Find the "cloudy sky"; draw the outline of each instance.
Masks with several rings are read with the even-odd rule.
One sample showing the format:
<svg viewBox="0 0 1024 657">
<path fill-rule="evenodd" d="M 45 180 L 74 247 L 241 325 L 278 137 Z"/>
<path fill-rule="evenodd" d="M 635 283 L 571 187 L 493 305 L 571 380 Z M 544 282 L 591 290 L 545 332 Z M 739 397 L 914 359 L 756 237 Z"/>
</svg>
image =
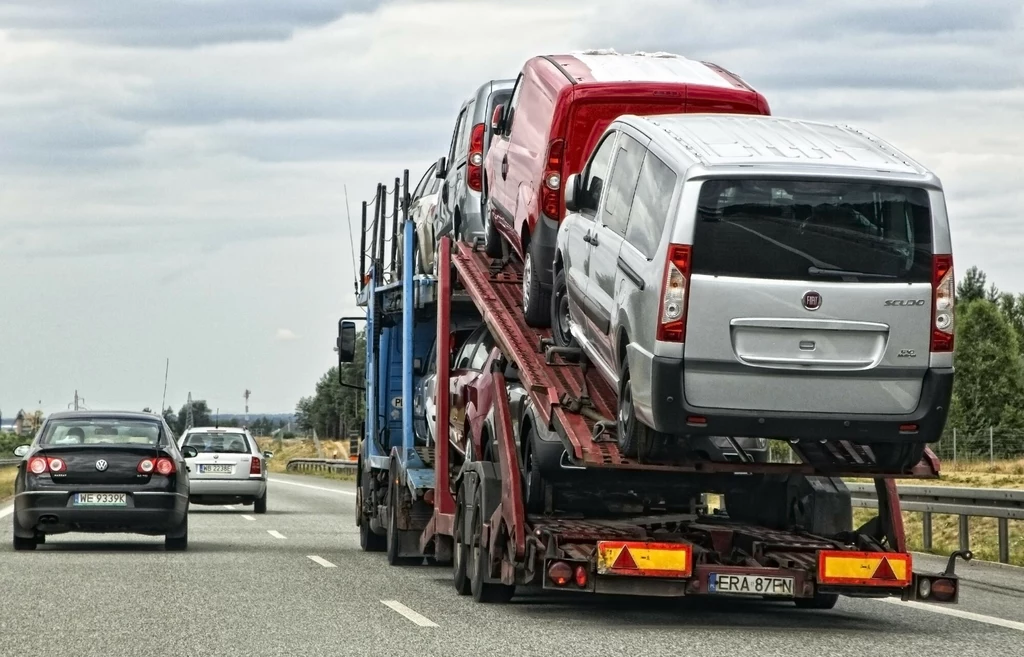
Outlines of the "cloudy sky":
<svg viewBox="0 0 1024 657">
<path fill-rule="evenodd" d="M 167 403 L 179 407 L 189 391 L 224 411 L 240 411 L 249 387 L 252 412 L 288 412 L 331 364 L 336 317 L 354 312 L 351 240 L 346 222 L 345 187 L 354 216 L 376 185 L 410 167 L 414 180 L 447 146 L 457 107 L 485 79 L 514 76 L 528 56 L 590 48 L 675 52 L 718 62 L 766 94 L 776 115 L 852 122 L 889 139 L 937 171 L 947 188 L 957 270 L 979 264 L 1001 288 L 1024 293 L 1024 213 L 1024 5 L 1018 0 L 862 0 L 856 3 L 824 0 L 446 0 L 1 0 L 0 13 L 0 407 L 6 416 L 19 407 L 66 408 L 77 388 L 90 407 L 156 408 L 162 395 L 165 357 L 171 359 Z"/>
</svg>

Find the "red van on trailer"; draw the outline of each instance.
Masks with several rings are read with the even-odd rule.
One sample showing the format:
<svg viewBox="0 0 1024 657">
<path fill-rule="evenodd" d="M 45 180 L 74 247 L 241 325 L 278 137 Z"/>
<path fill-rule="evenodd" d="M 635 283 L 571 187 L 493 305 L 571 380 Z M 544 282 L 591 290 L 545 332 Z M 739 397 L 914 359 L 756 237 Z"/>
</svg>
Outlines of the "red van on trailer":
<svg viewBox="0 0 1024 657">
<path fill-rule="evenodd" d="M 496 107 L 492 121 L 495 138 L 487 154 L 484 167 L 485 245 L 489 257 L 502 256 L 502 237 L 524 262 L 523 307 L 527 324 L 538 328 L 550 325 L 550 300 L 555 237 L 565 209 L 561 182 L 578 171 L 608 124 L 622 114 L 710 113 L 771 114 L 766 99 L 737 76 L 716 65 L 666 53 L 621 55 L 612 51 L 588 51 L 564 55 L 537 56 L 527 61 L 518 77 L 509 103 Z"/>
</svg>

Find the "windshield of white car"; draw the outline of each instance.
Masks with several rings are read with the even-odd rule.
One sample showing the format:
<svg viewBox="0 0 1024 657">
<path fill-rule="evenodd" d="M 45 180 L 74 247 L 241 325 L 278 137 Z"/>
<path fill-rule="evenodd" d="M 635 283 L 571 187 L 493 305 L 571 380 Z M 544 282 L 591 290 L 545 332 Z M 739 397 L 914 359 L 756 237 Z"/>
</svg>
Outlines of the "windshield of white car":
<svg viewBox="0 0 1024 657">
<path fill-rule="evenodd" d="M 183 446 L 191 446 L 201 453 L 226 453 L 247 454 L 251 452 L 246 436 L 241 433 L 217 433 L 197 432 L 188 434 L 183 442 Z"/>
</svg>

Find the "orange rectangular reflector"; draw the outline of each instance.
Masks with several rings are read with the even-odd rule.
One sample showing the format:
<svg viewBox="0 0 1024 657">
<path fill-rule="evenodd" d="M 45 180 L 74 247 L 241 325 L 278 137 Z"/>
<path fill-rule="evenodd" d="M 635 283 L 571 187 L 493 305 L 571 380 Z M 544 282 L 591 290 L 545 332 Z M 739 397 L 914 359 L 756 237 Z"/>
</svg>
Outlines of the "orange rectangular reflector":
<svg viewBox="0 0 1024 657">
<path fill-rule="evenodd" d="M 904 588 L 910 584 L 912 577 L 912 560 L 910 554 L 842 551 L 819 551 L 818 556 L 818 583 L 828 585 L 855 586 L 871 586 L 895 588 Z"/>
<path fill-rule="evenodd" d="M 692 546 L 683 543 L 634 542 L 624 541 L 598 541 L 597 546 L 597 573 L 603 575 L 644 576 L 651 577 L 685 578 L 692 574 Z"/>
</svg>

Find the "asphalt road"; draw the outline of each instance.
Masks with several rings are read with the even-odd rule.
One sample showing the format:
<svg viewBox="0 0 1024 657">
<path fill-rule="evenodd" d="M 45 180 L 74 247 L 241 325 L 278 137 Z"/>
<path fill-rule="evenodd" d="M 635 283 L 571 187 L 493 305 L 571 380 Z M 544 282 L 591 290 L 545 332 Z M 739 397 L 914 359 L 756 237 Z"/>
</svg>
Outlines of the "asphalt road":
<svg viewBox="0 0 1024 657">
<path fill-rule="evenodd" d="M 967 580 L 960 605 L 943 614 L 931 607 L 845 598 L 830 612 L 799 611 L 790 603 L 746 602 L 694 599 L 674 601 L 537 595 L 517 597 L 508 606 L 479 605 L 454 593 L 449 569 L 427 566 L 389 568 L 383 555 L 361 553 L 354 521 L 352 485 L 309 477 L 273 475 L 267 514 L 256 516 L 250 508 L 192 507 L 188 553 L 165 553 L 162 539 L 124 535 L 65 535 L 51 538 L 35 552 L 13 553 L 10 516 L 0 507 L 0 628 L 0 656 L 91 657 L 329 655 L 503 656 L 656 655 L 834 657 L 955 655 L 959 657 L 1024 655 L 1024 570 L 974 564 L 961 568 Z"/>
</svg>

